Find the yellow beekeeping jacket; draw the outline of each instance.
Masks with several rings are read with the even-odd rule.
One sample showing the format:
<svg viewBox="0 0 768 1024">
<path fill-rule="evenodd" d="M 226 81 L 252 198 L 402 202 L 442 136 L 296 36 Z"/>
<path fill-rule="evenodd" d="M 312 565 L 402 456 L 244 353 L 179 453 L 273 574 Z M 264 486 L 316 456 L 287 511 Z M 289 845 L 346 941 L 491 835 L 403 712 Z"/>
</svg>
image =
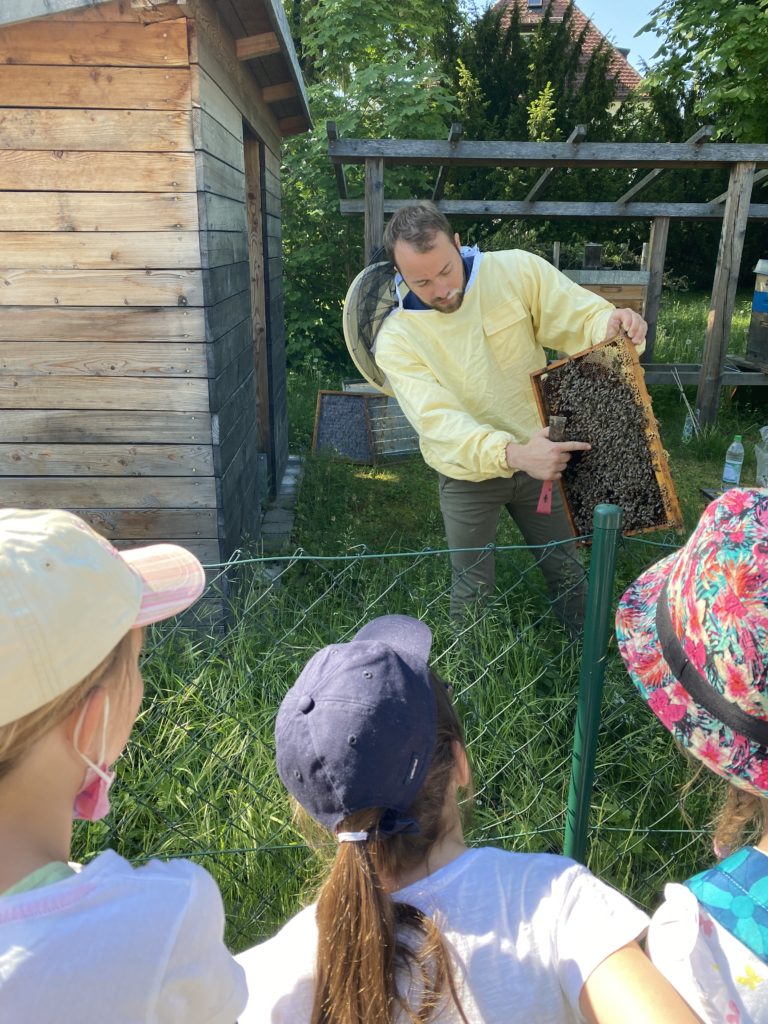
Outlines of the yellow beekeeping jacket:
<svg viewBox="0 0 768 1024">
<path fill-rule="evenodd" d="M 430 466 L 448 477 L 476 481 L 514 474 L 506 463 L 505 449 L 508 442 L 526 443 L 541 426 L 529 374 L 546 366 L 545 347 L 571 355 L 606 339 L 607 322 L 615 307 L 604 299 L 570 281 L 545 260 L 521 250 L 476 253 L 461 308 L 449 314 L 430 309 L 397 308 L 385 319 L 375 341 L 375 360 L 386 375 L 401 408 L 418 433 L 423 457 Z"/>
</svg>

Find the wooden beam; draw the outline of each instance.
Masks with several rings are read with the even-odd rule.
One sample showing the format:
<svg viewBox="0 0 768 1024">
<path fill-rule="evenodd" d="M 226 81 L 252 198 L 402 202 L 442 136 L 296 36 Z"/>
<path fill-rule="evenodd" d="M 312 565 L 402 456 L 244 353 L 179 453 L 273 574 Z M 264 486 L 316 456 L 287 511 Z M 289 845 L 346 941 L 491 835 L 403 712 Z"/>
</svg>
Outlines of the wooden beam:
<svg viewBox="0 0 768 1024">
<path fill-rule="evenodd" d="M 753 177 L 752 184 L 753 186 L 768 177 L 768 170 L 763 170 L 755 173 Z M 708 202 L 715 204 L 724 203 L 728 195 L 728 189 L 726 191 L 720 194 Z"/>
<path fill-rule="evenodd" d="M 540 192 L 548 179 L 552 174 L 555 169 L 551 167 L 546 169 L 532 187 L 525 197 L 526 202 L 533 201 L 534 197 Z M 586 125 L 580 124 L 573 129 L 567 140 L 567 144 L 578 145 L 586 138 L 587 130 Z"/>
<path fill-rule="evenodd" d="M 712 424 L 716 420 L 723 367 L 727 350 L 744 238 L 749 211 L 749 204 L 755 167 L 753 162 L 740 162 L 731 169 L 728 196 L 726 202 L 708 320 L 707 330 L 696 402 L 700 424 Z"/>
<path fill-rule="evenodd" d="M 449 171 L 447 167 L 441 166 L 438 171 L 432 194 L 432 201 L 437 202 L 442 198 Z M 454 146 L 461 140 L 463 133 L 463 127 L 461 123 L 456 122 L 451 124 L 448 136 L 448 142 Z"/>
<path fill-rule="evenodd" d="M 384 161 L 379 158 L 371 158 L 365 161 L 365 228 L 364 232 L 365 246 L 364 250 L 366 266 L 370 260 L 374 252 L 381 247 L 383 239 L 384 221 Z"/>
<path fill-rule="evenodd" d="M 649 325 L 646 338 L 646 348 L 642 358 L 643 363 L 650 363 L 652 360 L 656 337 L 663 282 L 664 265 L 670 218 L 666 217 L 658 217 L 653 220 L 651 227 L 649 253 L 649 278 L 644 309 L 644 316 Z"/>
<path fill-rule="evenodd" d="M 577 146 L 562 142 L 486 141 L 462 141 L 453 146 L 446 141 L 381 139 L 375 140 L 344 139 L 329 143 L 329 155 L 332 161 L 363 164 L 367 158 L 380 157 L 388 164 L 472 166 L 561 167 L 677 167 L 701 168 L 724 167 L 740 162 L 752 162 L 761 168 L 768 167 L 768 145 L 764 144 L 620 143 L 583 143 Z"/>
<path fill-rule="evenodd" d="M 340 200 L 348 200 L 348 193 L 345 172 L 342 163 L 333 163 Z M 326 130 L 329 143 L 338 140 L 339 136 L 336 121 L 326 121 Z"/>
<path fill-rule="evenodd" d="M 262 88 L 262 95 L 265 102 L 269 104 L 292 98 L 297 95 L 297 89 L 295 84 L 291 81 L 285 81 L 274 85 L 266 86 Z"/>
<path fill-rule="evenodd" d="M 664 216 L 674 219 L 719 220 L 723 218 L 723 206 L 704 203 L 619 203 L 537 201 L 530 203 L 518 201 L 464 200 L 444 200 L 437 204 L 447 216 L 496 217 L 588 218 L 629 219 L 641 220 Z M 345 215 L 360 214 L 364 212 L 364 200 L 349 199 L 340 201 L 340 212 Z M 749 208 L 749 218 L 768 220 L 768 204 L 752 204 Z M 384 212 L 389 215 L 414 200 L 385 200 Z"/>
<path fill-rule="evenodd" d="M 657 168 L 648 174 L 635 184 L 616 201 L 619 203 L 624 203 L 642 190 L 660 175 L 663 173 L 664 168 Z M 711 137 L 714 132 L 714 126 L 708 125 L 702 127 L 687 140 L 687 144 L 700 145 Z"/>
<path fill-rule="evenodd" d="M 281 48 L 277 35 L 273 32 L 267 32 L 252 36 L 238 38 L 235 42 L 237 59 L 243 61 L 281 53 Z"/>
<path fill-rule="evenodd" d="M 299 115 L 280 119 L 277 122 L 280 133 L 282 137 L 298 134 L 308 130 L 311 126 L 303 115 Z"/>
</svg>

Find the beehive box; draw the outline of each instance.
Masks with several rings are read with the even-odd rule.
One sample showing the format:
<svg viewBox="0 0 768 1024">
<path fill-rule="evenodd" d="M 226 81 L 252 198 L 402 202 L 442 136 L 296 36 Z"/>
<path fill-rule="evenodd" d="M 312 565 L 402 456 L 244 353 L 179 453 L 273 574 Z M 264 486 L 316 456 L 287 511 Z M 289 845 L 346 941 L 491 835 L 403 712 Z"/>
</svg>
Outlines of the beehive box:
<svg viewBox="0 0 768 1024">
<path fill-rule="evenodd" d="M 561 485 L 568 514 L 577 536 L 592 534 L 594 506 L 601 503 L 616 504 L 624 510 L 624 533 L 635 534 L 666 528 L 681 529 L 682 515 L 635 347 L 623 337 L 604 342 L 574 356 L 554 362 L 531 376 L 542 425 L 548 424 L 550 415 L 566 416 L 565 440 L 581 440 L 591 444 L 592 450 L 573 454 L 563 475 Z"/>
</svg>

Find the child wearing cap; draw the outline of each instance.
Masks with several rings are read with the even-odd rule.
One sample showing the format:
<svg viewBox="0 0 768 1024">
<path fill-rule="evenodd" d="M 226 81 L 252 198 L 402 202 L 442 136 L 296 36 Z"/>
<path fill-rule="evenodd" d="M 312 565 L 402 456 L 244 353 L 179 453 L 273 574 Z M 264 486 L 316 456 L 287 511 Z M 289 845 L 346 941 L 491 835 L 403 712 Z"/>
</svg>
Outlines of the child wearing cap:
<svg viewBox="0 0 768 1024">
<path fill-rule="evenodd" d="M 634 683 L 654 714 L 689 753 L 728 782 L 725 801 L 715 826 L 714 849 L 721 862 L 684 883 L 665 886 L 665 901 L 652 918 L 647 952 L 705 1022 L 735 1024 L 768 1021 L 768 678 L 768 490 L 731 489 L 708 506 L 685 546 L 648 569 L 629 587 L 619 603 L 616 620 L 619 649 Z M 749 822 L 757 826 L 757 844 L 739 848 Z"/>
<path fill-rule="evenodd" d="M 166 864 L 153 861 L 137 869 L 109 850 L 80 868 L 68 863 L 73 818 L 96 820 L 108 813 L 112 767 L 128 740 L 144 692 L 138 662 L 145 626 L 178 613 L 198 599 L 206 582 L 201 564 L 188 550 L 171 545 L 158 545 L 120 553 L 76 516 L 63 511 L 1 510 L 0 515 L 0 1019 L 33 1024 L 136 1024 L 140 1022 L 233 1024 L 246 1000 L 244 976 L 223 943 L 224 911 L 215 881 L 200 867 L 181 860 Z"/>
<path fill-rule="evenodd" d="M 465 847 L 457 791 L 471 782 L 461 726 L 443 683 L 428 666 L 432 635 L 424 623 L 399 614 L 373 619 L 350 642 L 328 646 L 313 656 L 281 704 L 276 721 L 276 757 L 279 776 L 299 805 L 338 841 L 334 862 L 316 903 L 300 912 L 272 939 L 239 955 L 249 980 L 249 1002 L 240 1024 L 383 1024 L 388 1021 L 506 1024 L 511 1020 L 553 1024 L 581 1021 L 629 1024 L 694 1021 L 694 1015 L 643 954 L 636 940 L 646 929 L 647 917 L 617 892 L 595 879 L 583 866 L 559 856 Z"/>
</svg>

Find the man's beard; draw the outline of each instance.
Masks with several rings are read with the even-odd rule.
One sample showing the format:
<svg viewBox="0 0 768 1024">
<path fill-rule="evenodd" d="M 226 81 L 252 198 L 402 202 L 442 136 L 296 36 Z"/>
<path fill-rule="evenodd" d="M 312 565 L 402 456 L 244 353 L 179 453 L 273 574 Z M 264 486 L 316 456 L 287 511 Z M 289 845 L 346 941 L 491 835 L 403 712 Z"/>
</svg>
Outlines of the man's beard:
<svg viewBox="0 0 768 1024">
<path fill-rule="evenodd" d="M 440 304 L 434 303 L 430 306 L 434 310 L 446 314 L 452 313 L 458 310 L 463 302 L 464 294 L 464 289 L 454 289 L 444 301 Z"/>
</svg>

